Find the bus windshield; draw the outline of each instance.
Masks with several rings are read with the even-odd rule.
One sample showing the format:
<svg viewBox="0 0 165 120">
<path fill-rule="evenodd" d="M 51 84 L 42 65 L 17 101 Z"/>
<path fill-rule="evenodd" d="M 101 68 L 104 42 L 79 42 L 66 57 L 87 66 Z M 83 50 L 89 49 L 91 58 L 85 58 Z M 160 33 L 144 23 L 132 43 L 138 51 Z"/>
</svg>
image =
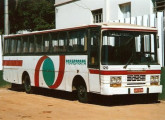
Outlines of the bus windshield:
<svg viewBox="0 0 165 120">
<path fill-rule="evenodd" d="M 156 37 L 156 33 L 138 32 L 119 31 L 114 31 L 106 30 L 108 31 L 103 31 L 102 36 L 102 42 L 101 63 L 104 65 L 131 65 L 154 65 L 158 64 L 157 57 L 157 52 Z"/>
</svg>

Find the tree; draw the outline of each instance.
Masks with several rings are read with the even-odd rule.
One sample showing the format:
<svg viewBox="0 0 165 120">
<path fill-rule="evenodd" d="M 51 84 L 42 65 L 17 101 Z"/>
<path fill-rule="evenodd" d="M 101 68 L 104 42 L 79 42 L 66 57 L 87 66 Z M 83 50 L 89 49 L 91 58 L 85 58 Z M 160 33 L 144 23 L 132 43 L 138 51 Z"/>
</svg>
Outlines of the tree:
<svg viewBox="0 0 165 120">
<path fill-rule="evenodd" d="M 10 32 L 12 33 L 16 33 L 17 31 L 24 30 L 32 31 L 49 29 L 53 29 L 55 25 L 55 15 L 54 0 L 9 0 L 9 14 L 10 28 Z M 0 30 L 3 31 L 3 29 L 1 26 L 2 23 L 4 22 L 0 22 Z M 4 18 L 0 18 L 0 21 L 3 21 Z M 0 2 L 1 4 L 1 1 L 5 1 L 4 0 L 0 0 Z M 14 3 L 11 3 L 11 1 L 14 1 Z M 2 14 L 3 17 L 3 13 L 1 13 L 0 15 Z M 4 7 L 0 4 L 0 6 Z"/>
<path fill-rule="evenodd" d="M 4 30 L 4 0 L 0 0 L 0 33 L 3 33 L 4 32 L 3 28 Z"/>
</svg>

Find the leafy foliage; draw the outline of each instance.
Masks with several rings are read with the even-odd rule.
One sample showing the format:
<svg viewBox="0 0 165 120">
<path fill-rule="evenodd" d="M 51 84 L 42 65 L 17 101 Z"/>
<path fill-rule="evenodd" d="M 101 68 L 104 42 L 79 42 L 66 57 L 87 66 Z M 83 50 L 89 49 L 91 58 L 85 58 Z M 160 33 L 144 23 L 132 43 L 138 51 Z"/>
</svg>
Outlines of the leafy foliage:
<svg viewBox="0 0 165 120">
<path fill-rule="evenodd" d="M 30 31 L 41 30 L 50 29 L 54 28 L 55 19 L 54 0 L 18 0 L 18 1 L 17 5 L 15 0 L 9 0 L 9 14 L 10 28 L 10 32 L 13 33 L 14 33 L 20 30 L 26 30 Z M 2 23 L 4 22 L 1 22 L 0 25 L 0 29 L 4 29 L 1 26 Z M 0 18 L 0 21 L 3 21 L 4 18 Z M 0 0 L 0 3 L 3 1 L 5 0 Z M 0 4 L 0 7 L 1 6 L 3 7 L 4 6 Z M 0 15 L 4 16 L 3 15 L 1 12 Z M 13 1 L 14 1 L 14 3 L 10 2 Z"/>
</svg>

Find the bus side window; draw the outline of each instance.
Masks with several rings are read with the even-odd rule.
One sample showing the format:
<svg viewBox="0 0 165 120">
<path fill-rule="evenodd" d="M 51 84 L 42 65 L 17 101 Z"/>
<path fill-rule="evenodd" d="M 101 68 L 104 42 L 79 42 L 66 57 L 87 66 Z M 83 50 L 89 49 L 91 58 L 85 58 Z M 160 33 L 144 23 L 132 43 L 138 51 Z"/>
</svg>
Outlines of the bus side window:
<svg viewBox="0 0 165 120">
<path fill-rule="evenodd" d="M 42 43 L 43 39 L 42 41 L 42 35 L 37 35 L 36 38 L 36 52 L 43 52 L 43 48 Z"/>
<path fill-rule="evenodd" d="M 73 44 L 74 40 L 74 33 L 73 32 L 69 32 L 69 45 L 68 49 L 69 51 L 73 51 L 73 46 L 74 42 Z"/>
<path fill-rule="evenodd" d="M 85 32 L 86 34 L 86 32 L 82 30 L 80 31 L 74 31 L 69 33 L 69 48 L 68 48 L 71 53 L 72 51 L 75 52 L 82 52 L 87 50 L 87 38 Z"/>
<path fill-rule="evenodd" d="M 16 49 L 17 45 L 17 39 L 15 39 L 11 38 L 11 53 L 16 53 L 17 47 Z"/>
<path fill-rule="evenodd" d="M 5 44 L 4 50 L 4 54 L 8 54 L 10 50 L 10 39 L 5 39 L 4 46 Z"/>
<path fill-rule="evenodd" d="M 66 32 L 62 32 L 60 33 L 58 39 L 59 37 L 58 41 L 59 39 L 59 52 L 66 52 L 67 38 L 67 33 Z"/>
<path fill-rule="evenodd" d="M 34 37 L 34 35 L 33 35 L 29 37 L 29 52 L 32 53 L 35 51 L 35 47 L 34 42 L 35 42 Z"/>
<path fill-rule="evenodd" d="M 17 53 L 21 53 L 22 51 L 22 41 L 20 36 L 18 39 L 17 37 Z"/>
<path fill-rule="evenodd" d="M 43 52 L 48 52 L 49 50 L 50 39 L 50 35 L 48 34 L 44 34 L 43 37 Z"/>
<path fill-rule="evenodd" d="M 87 40 L 86 31 L 80 31 L 79 34 L 79 39 L 78 46 L 80 49 L 78 50 L 82 51 L 86 51 L 87 49 Z"/>
<path fill-rule="evenodd" d="M 27 36 L 23 37 L 23 53 L 28 53 L 29 52 L 28 45 L 29 38 L 30 37 Z"/>
<path fill-rule="evenodd" d="M 57 40 L 58 33 L 53 33 L 51 34 L 52 38 L 51 36 L 52 40 L 52 49 L 51 47 L 52 52 L 58 52 L 58 47 L 59 43 L 58 45 L 58 38 Z"/>
</svg>

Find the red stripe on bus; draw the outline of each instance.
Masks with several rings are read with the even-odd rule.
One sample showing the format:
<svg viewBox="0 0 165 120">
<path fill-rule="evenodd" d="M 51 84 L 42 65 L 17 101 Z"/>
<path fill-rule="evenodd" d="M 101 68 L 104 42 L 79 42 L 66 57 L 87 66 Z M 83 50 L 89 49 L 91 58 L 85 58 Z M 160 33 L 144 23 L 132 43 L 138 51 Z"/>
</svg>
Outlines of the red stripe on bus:
<svg viewBox="0 0 165 120">
<path fill-rule="evenodd" d="M 22 66 L 23 62 L 22 60 L 3 60 L 3 66 Z"/>
<path fill-rule="evenodd" d="M 90 69 L 89 70 L 90 74 L 100 74 L 100 70 Z"/>
<path fill-rule="evenodd" d="M 90 74 L 94 74 L 107 75 L 128 75 L 141 74 L 160 74 L 161 72 L 161 70 L 152 70 L 138 71 L 107 71 L 93 70 L 91 69 L 89 70 Z"/>
<path fill-rule="evenodd" d="M 35 71 L 34 79 L 35 81 L 35 86 L 38 87 L 39 87 L 39 73 L 41 65 L 46 58 L 48 58 L 48 56 L 44 56 L 40 58 L 36 66 Z"/>
<path fill-rule="evenodd" d="M 59 69 L 58 76 L 55 83 L 54 84 L 54 85 L 48 87 L 51 88 L 58 88 L 62 82 L 65 70 L 65 56 L 60 56 L 60 61 L 59 59 L 60 63 Z"/>
</svg>

